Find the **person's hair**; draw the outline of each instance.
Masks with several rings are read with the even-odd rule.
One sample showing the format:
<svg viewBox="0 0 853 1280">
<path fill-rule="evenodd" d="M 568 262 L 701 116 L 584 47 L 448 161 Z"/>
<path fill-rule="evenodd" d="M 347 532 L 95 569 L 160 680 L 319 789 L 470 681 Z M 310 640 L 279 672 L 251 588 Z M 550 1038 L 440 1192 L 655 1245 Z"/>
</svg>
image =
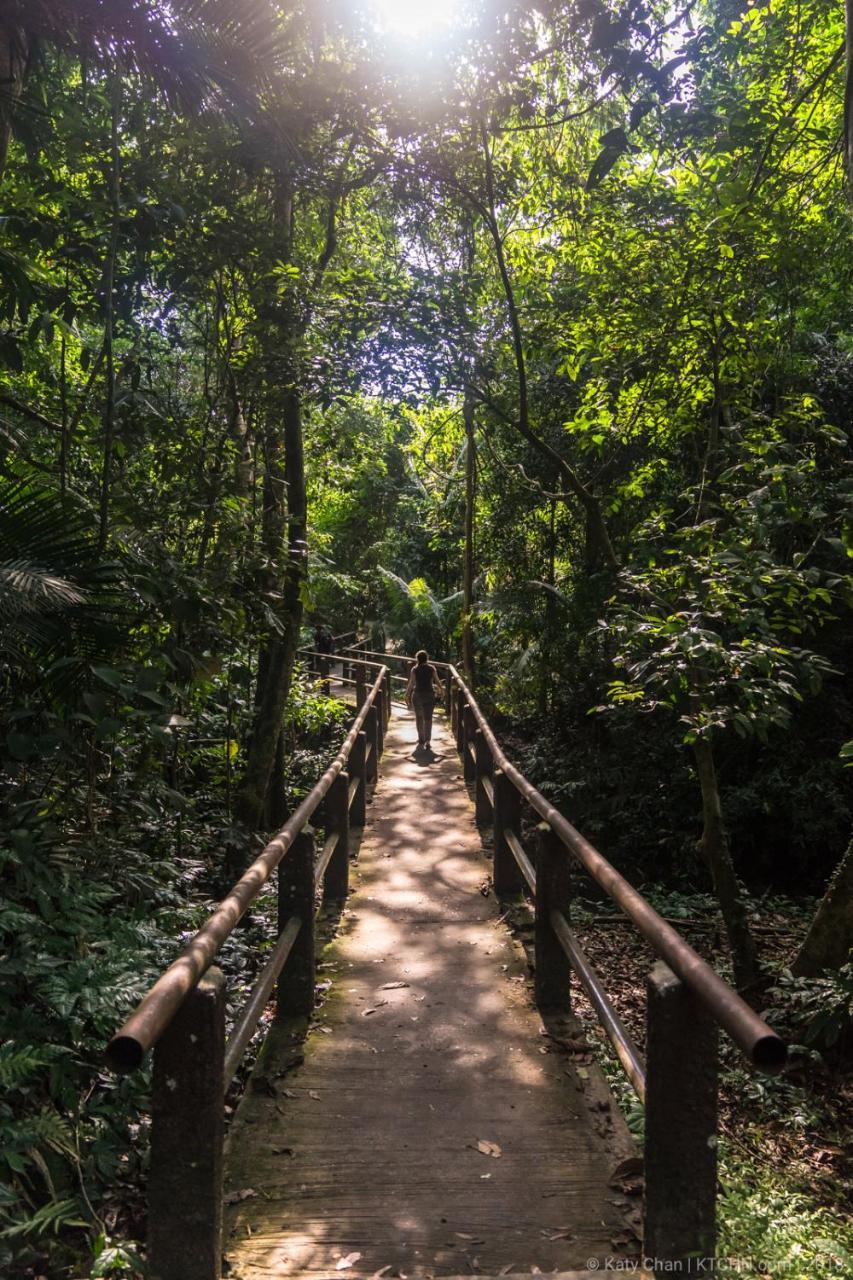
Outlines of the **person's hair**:
<svg viewBox="0 0 853 1280">
<path fill-rule="evenodd" d="M 416 652 L 416 660 L 418 664 L 425 664 L 428 660 L 428 654 L 426 650 L 422 649 Z"/>
</svg>

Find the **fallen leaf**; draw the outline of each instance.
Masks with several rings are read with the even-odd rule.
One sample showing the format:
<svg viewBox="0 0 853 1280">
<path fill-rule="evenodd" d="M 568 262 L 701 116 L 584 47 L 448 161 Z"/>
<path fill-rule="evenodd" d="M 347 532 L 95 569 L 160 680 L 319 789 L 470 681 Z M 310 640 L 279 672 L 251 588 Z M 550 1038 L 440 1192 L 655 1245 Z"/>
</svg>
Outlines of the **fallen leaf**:
<svg viewBox="0 0 853 1280">
<path fill-rule="evenodd" d="M 510 1273 L 515 1265 L 514 1262 L 506 1265 L 497 1273 L 501 1276 L 505 1276 Z"/>
<path fill-rule="evenodd" d="M 641 1157 L 635 1156 L 629 1156 L 618 1163 L 609 1177 L 608 1184 L 611 1188 L 618 1190 L 627 1195 L 637 1195 L 643 1190 L 643 1161 Z"/>
<path fill-rule="evenodd" d="M 391 1270 L 391 1264 L 387 1264 L 371 1275 L 370 1280 L 380 1280 L 385 1274 Z"/>
<path fill-rule="evenodd" d="M 258 1198 L 259 1192 L 251 1188 L 245 1188 L 240 1190 L 232 1191 L 225 1196 L 225 1203 L 231 1205 L 240 1203 L 251 1198 Z"/>
<path fill-rule="evenodd" d="M 407 988 L 411 985 L 405 981 L 392 981 L 382 985 L 380 989 L 383 990 L 390 990 Z"/>
<path fill-rule="evenodd" d="M 286 1146 L 282 1146 L 280 1147 L 273 1147 L 272 1150 L 273 1154 L 280 1155 L 287 1155 L 294 1159 L 295 1153 L 292 1147 Z"/>
<path fill-rule="evenodd" d="M 338 1259 L 335 1266 L 336 1271 L 339 1271 L 351 1268 L 362 1256 L 360 1252 L 353 1252 Z"/>
<path fill-rule="evenodd" d="M 589 1071 L 584 1067 L 577 1067 L 577 1076 L 581 1079 L 586 1081 L 589 1077 Z"/>
<path fill-rule="evenodd" d="M 317 1091 L 313 1090 L 309 1090 L 308 1095 L 311 1099 L 320 1101 L 320 1095 Z"/>
<path fill-rule="evenodd" d="M 476 1149 L 483 1154 L 497 1158 L 502 1155 L 502 1150 L 498 1143 L 488 1140 L 481 1139 L 477 1141 Z"/>
</svg>

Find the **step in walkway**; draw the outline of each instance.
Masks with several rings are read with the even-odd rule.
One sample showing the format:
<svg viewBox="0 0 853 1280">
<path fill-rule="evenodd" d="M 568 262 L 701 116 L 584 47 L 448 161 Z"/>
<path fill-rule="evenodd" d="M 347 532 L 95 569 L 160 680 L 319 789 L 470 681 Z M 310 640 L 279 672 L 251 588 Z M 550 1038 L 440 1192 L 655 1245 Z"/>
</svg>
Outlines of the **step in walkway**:
<svg viewBox="0 0 853 1280">
<path fill-rule="evenodd" d="M 545 1029 L 530 997 L 526 962 L 489 890 L 489 871 L 452 738 L 443 718 L 437 718 L 430 761 L 413 759 L 414 718 L 396 705 L 340 932 L 321 958 L 320 979 L 332 983 L 303 1043 L 287 1026 L 275 1027 L 232 1125 L 228 1154 L 225 1250 L 230 1280 L 265 1280 L 286 1276 L 418 1277 L 573 1271 L 625 1256 L 634 1204 L 609 1185 L 615 1165 L 631 1150 L 627 1134 L 594 1066 L 575 1067 L 572 1056 Z"/>
</svg>

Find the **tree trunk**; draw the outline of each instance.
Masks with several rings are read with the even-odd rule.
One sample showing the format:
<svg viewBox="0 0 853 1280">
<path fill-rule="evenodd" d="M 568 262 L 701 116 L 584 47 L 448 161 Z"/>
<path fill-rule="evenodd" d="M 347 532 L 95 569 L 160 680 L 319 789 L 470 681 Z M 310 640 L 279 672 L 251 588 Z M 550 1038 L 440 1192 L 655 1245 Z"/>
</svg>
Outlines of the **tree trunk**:
<svg viewBox="0 0 853 1280">
<path fill-rule="evenodd" d="M 462 639 L 462 661 L 465 678 L 470 688 L 474 688 L 474 645 L 472 620 L 474 572 L 474 537 L 476 472 L 475 405 L 471 388 L 466 384 L 463 406 L 463 414 L 466 436 L 466 465 L 464 537 Z"/>
<path fill-rule="evenodd" d="M 754 984 L 760 976 L 755 943 L 750 929 L 742 888 L 736 877 L 724 822 L 712 746 L 707 740 L 699 739 L 692 745 L 702 794 L 703 820 L 702 850 L 710 871 L 729 941 L 736 985 L 740 991 Z"/>
<path fill-rule="evenodd" d="M 566 459 L 533 430 L 530 423 L 529 398 L 524 343 L 519 310 L 507 263 L 503 240 L 497 218 L 493 163 L 487 134 L 484 129 L 482 134 L 488 206 L 481 211 L 492 241 L 508 312 L 518 384 L 518 418 L 514 425 L 519 434 L 545 459 L 553 466 L 564 493 L 573 495 L 580 505 L 586 518 L 588 546 L 593 567 L 603 563 L 612 573 L 618 573 L 620 566 L 599 501 Z"/>
<path fill-rule="evenodd" d="M 262 819 L 289 692 L 301 627 L 303 608 L 303 585 L 307 576 L 307 509 L 300 393 L 295 386 L 295 370 L 283 398 L 284 473 L 282 485 L 274 473 L 272 480 L 272 496 L 264 500 L 275 502 L 277 511 L 283 510 L 285 489 L 287 496 L 287 561 L 284 571 L 280 604 L 276 611 L 281 631 L 271 635 L 262 657 L 256 712 L 244 778 L 237 806 L 238 818 L 251 827 L 257 827 Z M 268 473 L 276 462 L 268 458 Z"/>
<path fill-rule="evenodd" d="M 121 80 L 118 70 L 112 72 L 110 156 L 111 154 L 110 186 L 111 221 L 108 254 L 105 268 L 104 287 L 105 312 L 103 345 L 106 365 L 106 391 L 103 415 L 103 452 L 99 514 L 98 549 L 102 554 L 108 541 L 112 467 L 115 439 L 115 400 L 116 384 L 114 350 L 115 279 L 120 225 L 120 188 L 118 128 L 121 99 Z"/>
<path fill-rule="evenodd" d="M 12 126 L 15 110 L 24 92 L 29 68 L 29 42 L 26 30 L 20 25 L 3 28 L 0 37 L 0 181 L 2 181 L 8 161 L 8 154 L 12 136 Z"/>
<path fill-rule="evenodd" d="M 849 200 L 853 202 L 853 0 L 844 0 L 844 63 L 845 67 L 844 80 L 844 169 L 847 176 L 847 189 Z"/>
<path fill-rule="evenodd" d="M 551 652 L 556 629 L 556 610 L 557 602 L 553 590 L 545 593 L 545 616 L 541 639 L 538 707 L 540 714 L 547 714 L 549 703 L 549 696 L 551 661 Z M 547 554 L 548 558 L 547 581 L 551 589 L 555 588 L 556 578 L 556 499 L 551 499 L 550 504 Z"/>
<path fill-rule="evenodd" d="M 791 966 L 792 971 L 796 976 L 813 977 L 826 970 L 837 970 L 848 961 L 853 945 L 853 841 L 852 839 L 829 883 L 806 936 Z"/>
</svg>

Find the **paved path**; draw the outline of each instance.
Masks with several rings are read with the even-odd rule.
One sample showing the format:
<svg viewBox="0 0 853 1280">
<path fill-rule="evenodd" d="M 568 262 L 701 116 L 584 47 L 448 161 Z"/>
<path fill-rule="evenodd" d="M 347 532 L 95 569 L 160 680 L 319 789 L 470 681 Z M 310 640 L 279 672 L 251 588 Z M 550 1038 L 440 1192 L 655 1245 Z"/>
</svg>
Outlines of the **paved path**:
<svg viewBox="0 0 853 1280">
<path fill-rule="evenodd" d="M 624 1129 L 600 1093 L 594 1068 L 580 1067 L 547 1036 L 529 998 L 526 967 L 488 889 L 488 871 L 455 749 L 443 719 L 437 719 L 433 743 L 437 758 L 427 766 L 411 759 L 414 718 L 395 707 L 350 898 L 338 937 L 325 953 L 319 977 L 332 983 L 303 1046 L 285 1027 L 274 1032 L 232 1129 L 225 1242 L 231 1280 L 258 1280 L 290 1275 L 417 1276 L 568 1270 L 621 1253 L 626 1211 L 607 1180 L 624 1150 Z"/>
</svg>

